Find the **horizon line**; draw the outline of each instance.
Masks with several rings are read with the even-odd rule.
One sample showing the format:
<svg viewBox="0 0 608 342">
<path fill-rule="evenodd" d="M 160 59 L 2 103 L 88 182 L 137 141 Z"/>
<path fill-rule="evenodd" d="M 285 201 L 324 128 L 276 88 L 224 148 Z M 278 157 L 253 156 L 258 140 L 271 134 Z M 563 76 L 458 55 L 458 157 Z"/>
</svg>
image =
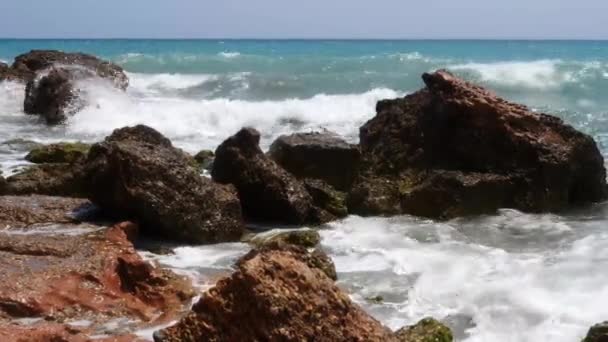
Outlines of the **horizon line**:
<svg viewBox="0 0 608 342">
<path fill-rule="evenodd" d="M 380 38 L 376 37 L 368 38 L 344 38 L 336 37 L 332 38 L 314 37 L 272 38 L 246 37 L 235 38 L 237 37 L 192 37 L 188 38 L 182 37 L 165 37 L 161 38 L 157 37 L 0 37 L 0 40 L 174 40 L 221 41 L 608 41 L 608 38 L 543 38 L 539 37 L 529 38 L 518 37 L 510 38 L 499 37 L 495 38 L 409 38 L 405 37 L 401 38 Z"/>
</svg>

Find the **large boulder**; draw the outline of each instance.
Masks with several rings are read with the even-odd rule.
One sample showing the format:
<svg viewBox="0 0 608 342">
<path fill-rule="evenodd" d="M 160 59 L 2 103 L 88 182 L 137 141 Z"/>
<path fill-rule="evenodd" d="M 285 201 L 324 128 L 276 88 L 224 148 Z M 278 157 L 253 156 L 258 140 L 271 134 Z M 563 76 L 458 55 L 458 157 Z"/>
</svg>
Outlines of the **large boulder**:
<svg viewBox="0 0 608 342">
<path fill-rule="evenodd" d="M 355 145 L 349 144 L 334 133 L 328 132 L 315 132 L 313 133 L 299 133 L 280 136 L 270 147 L 269 154 L 278 164 L 291 173 L 300 178 L 308 178 L 321 179 L 339 190 L 348 190 L 357 174 L 360 160 L 359 148 Z"/>
<path fill-rule="evenodd" d="M 406 213 L 437 218 L 442 218 L 490 212 L 501 207 L 508 207 L 530 212 L 555 211 L 573 205 L 604 200 L 607 194 L 606 175 L 603 159 L 593 139 L 552 116 L 534 112 L 522 105 L 511 103 L 482 88 L 459 79 L 444 70 L 422 75 L 426 88 L 400 99 L 380 101 L 377 105 L 377 115 L 360 128 L 360 145 L 363 155 L 363 169 L 349 197 L 349 210 L 354 213 L 368 215 Z"/>
<path fill-rule="evenodd" d="M 255 221 L 276 222 L 288 224 L 301 224 L 314 221 L 316 216 L 312 198 L 305 188 L 304 184 L 282 168 L 275 162 L 264 154 L 259 146 L 260 133 L 252 128 L 244 128 L 225 141 L 217 148 L 211 173 L 213 180 L 226 184 L 233 184 L 237 189 L 244 213 L 247 218 Z"/>
<path fill-rule="evenodd" d="M 308 255 L 305 249 L 288 246 L 284 248 L 267 248 L 250 252 L 237 263 L 237 270 L 232 276 L 220 280 L 215 287 L 204 294 L 199 302 L 193 306 L 192 311 L 174 326 L 157 332 L 154 337 L 156 342 L 193 341 L 397 341 L 393 333 L 367 314 L 349 299 L 348 295 L 341 291 L 321 270 L 307 262 Z"/>
<path fill-rule="evenodd" d="M 604 322 L 595 325 L 590 328 L 585 338 L 584 338 L 582 342 L 608 342 L 608 322 Z"/>
<path fill-rule="evenodd" d="M 39 115 L 49 124 L 57 124 L 66 120 L 69 115 L 74 113 L 86 105 L 82 95 L 83 91 L 78 82 L 86 79 L 99 78 L 107 81 L 115 87 L 123 90 L 127 88 L 129 81 L 123 69 L 117 65 L 90 55 L 79 53 L 69 53 L 51 50 L 34 50 L 16 57 L 13 64 L 9 69 L 6 65 L 0 66 L 0 80 L 19 80 L 27 83 L 26 87 L 24 105 L 24 112 L 28 114 Z"/>
<path fill-rule="evenodd" d="M 10 69 L 11 73 L 19 77 L 26 82 L 34 79 L 39 72 L 44 71 L 54 66 L 59 66 L 63 67 L 70 66 L 77 66 L 72 70 L 79 70 L 80 74 L 85 73 L 88 75 L 93 74 L 101 78 L 109 80 L 118 88 L 125 89 L 128 87 L 129 81 L 123 69 L 119 66 L 113 63 L 102 60 L 94 56 L 82 53 L 72 53 L 53 50 L 33 50 L 29 52 L 16 57 L 13 64 Z"/>
<path fill-rule="evenodd" d="M 53 68 L 49 72 L 42 75 L 35 79 L 28 82 L 26 86 L 24 104 L 24 112 L 28 114 L 39 115 L 44 118 L 47 124 L 57 124 L 65 121 L 68 115 L 73 114 L 82 108 L 84 104 L 79 99 L 79 90 L 75 88 L 69 70 L 64 68 Z"/>
<path fill-rule="evenodd" d="M 182 151 L 172 146 L 171 142 L 157 131 L 146 126 L 141 125 L 116 130 L 102 142 L 92 146 L 85 163 L 84 182 L 91 200 L 110 214 L 138 220 L 144 232 L 155 233 L 176 240 L 198 243 L 214 243 L 226 241 L 238 241 L 242 234 L 244 227 L 239 200 L 233 187 L 229 185 L 221 185 L 201 176 L 192 163 L 192 158 Z"/>
</svg>

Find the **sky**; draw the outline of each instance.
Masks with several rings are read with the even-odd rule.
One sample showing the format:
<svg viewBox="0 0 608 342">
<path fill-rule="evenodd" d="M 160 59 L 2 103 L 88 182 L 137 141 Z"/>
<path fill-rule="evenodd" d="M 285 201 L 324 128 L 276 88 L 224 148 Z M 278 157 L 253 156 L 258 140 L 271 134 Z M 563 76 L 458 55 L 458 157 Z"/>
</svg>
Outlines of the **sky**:
<svg viewBox="0 0 608 342">
<path fill-rule="evenodd" d="M 338 38 L 361 39 L 379 38 L 390 39 L 441 39 L 464 38 L 487 39 L 608 39 L 608 0 L 338 0 L 0 0 L 0 37 L 7 38 Z"/>
</svg>

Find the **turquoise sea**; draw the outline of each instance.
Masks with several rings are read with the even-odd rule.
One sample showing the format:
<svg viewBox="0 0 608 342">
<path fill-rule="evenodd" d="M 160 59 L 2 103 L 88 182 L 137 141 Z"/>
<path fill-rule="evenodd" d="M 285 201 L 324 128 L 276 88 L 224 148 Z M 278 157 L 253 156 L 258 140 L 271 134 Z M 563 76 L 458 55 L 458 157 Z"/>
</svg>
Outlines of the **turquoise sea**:
<svg viewBox="0 0 608 342">
<path fill-rule="evenodd" d="M 489 88 L 508 99 L 557 116 L 594 137 L 608 158 L 608 41 L 463 41 L 217 40 L 0 40 L 0 60 L 9 63 L 19 54 L 34 49 L 55 49 L 90 53 L 119 64 L 129 73 L 130 87 L 125 94 L 97 81 L 84 84 L 89 105 L 69 119 L 65 125 L 51 128 L 22 113 L 23 85 L 9 82 L 0 83 L 0 141 L 22 138 L 45 142 L 68 140 L 98 141 L 117 127 L 142 123 L 155 127 L 188 152 L 214 147 L 243 126 L 253 126 L 262 132 L 264 149 L 280 134 L 323 129 L 333 130 L 356 143 L 359 126 L 372 117 L 377 100 L 405 95 L 422 87 L 421 73 L 442 68 Z M 407 216 L 387 219 L 351 217 L 324 227 L 322 243 L 336 263 L 340 276 L 339 285 L 351 292 L 352 298 L 381 321 L 394 329 L 429 315 L 442 319 L 452 326 L 459 341 L 475 342 L 498 341 L 580 341 L 590 325 L 608 319 L 608 216 L 608 204 L 600 204 L 573 212 L 533 215 L 506 209 L 495 215 L 437 222 Z M 178 247 L 172 256 L 148 256 L 193 276 L 205 285 L 206 274 L 229 268 L 232 261 L 247 249 L 241 244 Z M 22 160 L 25 151 L 0 145 L 0 164 L 7 174 L 27 163 Z M 364 298 L 383 296 L 383 303 L 369 302 Z"/>
</svg>

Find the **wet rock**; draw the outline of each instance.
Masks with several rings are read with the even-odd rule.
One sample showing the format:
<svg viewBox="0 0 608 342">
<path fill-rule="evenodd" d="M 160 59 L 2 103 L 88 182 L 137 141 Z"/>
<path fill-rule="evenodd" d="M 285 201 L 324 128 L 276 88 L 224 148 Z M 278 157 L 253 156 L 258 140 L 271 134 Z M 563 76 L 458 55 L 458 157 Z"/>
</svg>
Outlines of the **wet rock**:
<svg viewBox="0 0 608 342">
<path fill-rule="evenodd" d="M 342 218 L 348 216 L 348 211 L 346 201 L 346 193 L 335 190 L 332 186 L 319 179 L 305 179 L 304 183 L 308 193 L 312 196 L 314 205 L 318 208 L 325 211 L 334 218 L 331 219 Z"/>
<path fill-rule="evenodd" d="M 397 340 L 401 342 L 452 342 L 453 338 L 452 333 L 448 327 L 432 318 L 425 318 L 415 325 L 408 327 L 404 327 L 396 332 Z"/>
<path fill-rule="evenodd" d="M 34 148 L 24 157 L 27 161 L 38 164 L 43 163 L 74 163 L 82 160 L 86 157 L 91 145 L 80 142 L 70 143 L 62 142 L 54 144 L 42 145 Z"/>
<path fill-rule="evenodd" d="M 239 200 L 233 187 L 228 185 L 221 185 L 199 175 L 198 171 L 191 164 L 191 157 L 173 146 L 169 140 L 153 129 L 140 125 L 116 130 L 102 142 L 92 146 L 85 163 L 85 177 L 84 182 L 92 201 L 97 204 L 109 214 L 136 220 L 142 225 L 142 233 L 157 234 L 173 240 L 195 243 L 215 243 L 225 241 L 239 241 L 244 229 Z"/>
<path fill-rule="evenodd" d="M 101 78 L 109 80 L 118 88 L 122 89 L 126 89 L 129 82 L 128 78 L 121 67 L 108 61 L 104 61 L 94 56 L 81 53 L 71 53 L 53 50 L 34 50 L 16 57 L 10 71 L 14 77 L 20 78 L 26 82 L 34 79 L 37 73 L 48 69 L 53 66 L 70 67 L 81 67 L 72 69 L 76 70 L 80 70 L 87 75 L 92 73 Z"/>
<path fill-rule="evenodd" d="M 321 271 L 308 265 L 304 249 L 290 245 L 290 249 L 276 249 L 254 250 L 240 260 L 237 265 L 237 271 L 231 276 L 221 280 L 196 303 L 191 312 L 174 326 L 163 330 L 155 335 L 155 342 L 190 341 L 212 341 L 216 340 L 237 341 L 396 341 L 394 335 L 350 300 L 347 294 L 343 292 Z"/>
<path fill-rule="evenodd" d="M 607 342 L 608 340 L 608 322 L 604 322 L 595 325 L 591 327 L 586 336 L 583 340 L 582 342 Z"/>
<path fill-rule="evenodd" d="M 258 234 L 252 237 L 246 241 L 258 247 L 277 242 L 295 245 L 306 248 L 314 248 L 320 243 L 321 239 L 319 234 L 316 230 L 308 229 L 303 230 L 298 230 L 282 232 L 275 231 L 266 233 Z"/>
<path fill-rule="evenodd" d="M 197 164 L 201 169 L 206 170 L 211 170 L 215 157 L 215 153 L 213 151 L 207 150 L 202 150 L 195 155 L 194 154 L 194 158 Z"/>
<path fill-rule="evenodd" d="M 444 218 L 489 212 L 501 207 L 513 208 L 529 212 L 555 211 L 574 205 L 598 201 L 606 198 L 606 173 L 602 157 L 593 139 L 569 126 L 556 117 L 533 112 L 524 106 L 508 102 L 484 89 L 459 79 L 445 71 L 422 75 L 426 88 L 400 99 L 380 101 L 377 106 L 377 115 L 360 129 L 360 144 L 363 157 L 363 170 L 349 197 L 349 212 L 362 215 L 408 213 L 436 218 Z"/>
<path fill-rule="evenodd" d="M 84 103 L 78 99 L 79 95 L 79 90 L 75 88 L 72 81 L 72 77 L 69 70 L 64 68 L 53 68 L 48 72 L 28 82 L 26 86 L 24 105 L 24 112 L 30 114 L 39 115 L 45 119 L 46 123 L 51 125 L 60 123 L 66 120 L 68 115 L 75 113 L 83 107 Z"/>
<path fill-rule="evenodd" d="M 278 165 L 264 154 L 259 146 L 260 133 L 252 128 L 243 128 L 239 132 L 222 143 L 216 150 L 216 156 L 211 173 L 214 181 L 225 184 L 233 184 L 237 189 L 244 213 L 247 218 L 255 221 L 276 222 L 287 224 L 301 224 L 312 221 L 313 211 L 312 199 L 301 182 Z"/>
<path fill-rule="evenodd" d="M 89 201 L 85 199 L 62 197 L 58 197 L 35 195 L 29 196 L 0 196 L 0 229 L 17 228 L 23 228 L 35 225 L 46 224 L 61 224 L 76 223 L 89 217 L 89 212 L 95 209 Z"/>
<path fill-rule="evenodd" d="M 137 229 L 132 223 L 124 222 L 109 228 L 69 222 L 58 215 L 59 221 L 54 223 L 54 218 L 60 211 L 78 203 L 77 199 L 32 197 L 11 198 L 1 197 L 0 202 L 0 217 L 4 223 L 0 230 L 0 267 L 3 271 L 3 279 L 0 283 L 0 332 L 13 323 L 15 318 L 38 319 L 48 322 L 88 321 L 86 332 L 96 336 L 103 330 L 107 330 L 108 323 L 117 319 L 126 319 L 131 331 L 153 324 L 162 324 L 175 319 L 188 303 L 193 293 L 189 280 L 143 261 L 129 240 Z M 45 330 L 39 326 L 35 326 L 24 333 L 37 335 Z M 50 224 L 40 224 L 50 220 Z"/>
<path fill-rule="evenodd" d="M 340 190 L 348 190 L 351 185 L 358 170 L 360 159 L 360 152 L 356 145 L 348 144 L 336 134 L 331 132 L 316 132 L 312 133 L 299 133 L 281 136 L 271 145 L 269 153 L 270 157 L 286 170 L 300 178 L 309 178 L 320 179 Z"/>
<path fill-rule="evenodd" d="M 101 337 L 90 338 L 93 334 L 85 328 L 71 326 L 67 324 L 40 322 L 27 325 L 7 324 L 9 325 L 0 325 L 0 336 L 3 342 L 87 342 L 91 341 L 100 342 L 143 342 L 146 341 L 133 335 L 124 335 L 124 334 Z"/>
<path fill-rule="evenodd" d="M 11 195 L 25 195 L 34 194 L 58 196 L 81 197 L 86 197 L 86 190 L 83 183 L 82 168 L 80 164 L 55 163 L 53 164 L 40 164 L 27 167 L 22 171 L 11 176 L 6 179 L 6 185 L 4 190 L 4 194 Z"/>
</svg>

